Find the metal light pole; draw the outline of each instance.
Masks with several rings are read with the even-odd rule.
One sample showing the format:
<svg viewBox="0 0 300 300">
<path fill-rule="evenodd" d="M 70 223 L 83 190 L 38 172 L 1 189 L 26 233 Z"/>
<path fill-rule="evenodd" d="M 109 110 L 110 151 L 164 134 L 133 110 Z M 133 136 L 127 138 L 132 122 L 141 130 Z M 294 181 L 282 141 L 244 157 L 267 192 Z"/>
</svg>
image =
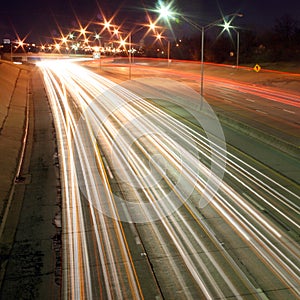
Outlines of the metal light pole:
<svg viewBox="0 0 300 300">
<path fill-rule="evenodd" d="M 239 31 L 235 30 L 237 35 L 237 48 L 236 63 L 236 68 L 240 67 L 239 66 L 239 50 L 240 52 L 239 47 L 240 41 L 239 32 Z"/>
<path fill-rule="evenodd" d="M 129 66 L 129 80 L 131 80 L 131 76 L 132 70 L 131 71 L 132 66 L 131 53 L 132 46 L 131 35 L 131 31 L 129 34 L 129 48 L 128 52 Z"/>
<path fill-rule="evenodd" d="M 169 68 L 170 62 L 170 41 L 168 40 L 167 48 L 167 52 L 168 66 Z"/>
<path fill-rule="evenodd" d="M 102 49 L 101 38 L 102 38 L 97 32 L 95 35 L 95 39 L 98 41 L 97 45 L 98 43 L 99 53 L 99 66 L 100 70 L 102 69 L 101 54 L 101 47 Z"/>
<path fill-rule="evenodd" d="M 146 27 L 149 26 L 150 29 L 152 26 L 152 24 L 148 24 L 150 25 L 146 25 L 142 26 L 135 30 L 129 32 L 128 39 L 129 48 L 128 52 L 129 68 L 129 79 L 131 79 L 132 75 L 132 35 L 135 34 Z"/>
<path fill-rule="evenodd" d="M 12 41 L 10 41 L 10 49 L 11 63 L 13 60 L 13 48 Z"/>
<path fill-rule="evenodd" d="M 231 16 L 237 16 L 242 17 L 243 15 L 239 13 L 232 13 L 225 16 L 215 21 L 204 26 L 201 26 L 196 23 L 183 15 L 171 11 L 169 6 L 166 6 L 161 3 L 159 9 L 156 11 L 160 13 L 160 14 L 159 18 L 170 19 L 176 20 L 175 19 L 174 15 L 176 14 L 177 15 L 192 26 L 201 31 L 201 74 L 200 89 L 201 99 L 200 108 L 202 107 L 203 101 L 204 78 L 204 36 L 205 30 L 213 26 L 218 26 L 220 22 L 224 22 L 224 28 L 228 29 L 232 20 L 230 22 L 226 22 L 226 18 L 230 17 Z"/>
<path fill-rule="evenodd" d="M 204 78 L 204 38 L 205 28 L 203 25 L 201 28 L 201 74 L 200 91 L 201 100 L 200 105 L 200 109 L 202 108 L 203 100 L 203 96 Z"/>
<path fill-rule="evenodd" d="M 211 27 L 220 25 L 219 24 L 219 22 L 223 21 L 224 23 L 225 18 L 232 16 L 235 16 L 242 17 L 243 15 L 239 13 L 232 13 L 221 18 L 204 26 L 200 26 L 191 20 L 181 15 L 181 18 L 197 29 L 201 31 L 201 69 L 200 90 L 201 100 L 200 107 L 201 110 L 203 102 L 204 84 L 204 40 L 205 30 L 209 29 Z M 237 52 L 239 52 L 239 34 L 237 30 L 237 38 L 238 46 L 237 44 L 238 49 Z M 239 54 L 237 54 L 237 66 L 238 64 Z"/>
</svg>

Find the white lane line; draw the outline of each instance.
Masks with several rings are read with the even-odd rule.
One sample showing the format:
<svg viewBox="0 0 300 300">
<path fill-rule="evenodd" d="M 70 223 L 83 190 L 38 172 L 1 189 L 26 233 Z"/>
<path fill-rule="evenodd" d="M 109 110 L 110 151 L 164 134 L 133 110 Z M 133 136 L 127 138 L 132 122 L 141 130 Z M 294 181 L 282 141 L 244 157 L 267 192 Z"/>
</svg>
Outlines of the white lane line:
<svg viewBox="0 0 300 300">
<path fill-rule="evenodd" d="M 291 114 L 295 114 L 295 112 L 290 110 L 283 109 L 283 111 L 284 111 Z"/>
<path fill-rule="evenodd" d="M 135 236 L 135 241 L 137 245 L 141 245 L 141 241 L 139 237 L 137 236 Z"/>
<path fill-rule="evenodd" d="M 256 111 L 262 114 L 268 115 L 267 114 L 269 113 L 256 109 Z"/>
<path fill-rule="evenodd" d="M 251 197 L 247 194 L 246 193 L 242 193 L 245 198 L 246 198 L 254 205 L 260 210 L 263 211 L 265 210 L 264 207 L 259 204 Z"/>
<path fill-rule="evenodd" d="M 103 155 L 102 159 L 106 168 L 110 178 L 113 179 L 114 177 L 107 162 L 105 157 Z"/>
</svg>

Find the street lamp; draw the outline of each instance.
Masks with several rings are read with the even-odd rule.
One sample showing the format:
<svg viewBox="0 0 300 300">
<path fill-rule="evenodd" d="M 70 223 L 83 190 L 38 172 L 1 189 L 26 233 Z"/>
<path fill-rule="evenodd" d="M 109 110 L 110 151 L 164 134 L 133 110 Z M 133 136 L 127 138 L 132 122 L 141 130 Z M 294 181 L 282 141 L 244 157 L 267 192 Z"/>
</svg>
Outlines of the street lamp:
<svg viewBox="0 0 300 300">
<path fill-rule="evenodd" d="M 239 54 L 240 48 L 239 50 L 240 46 L 239 48 L 240 44 L 240 40 L 239 31 L 236 31 L 237 35 L 237 51 L 236 66 L 238 69 L 239 65 Z"/>
<path fill-rule="evenodd" d="M 204 35 L 206 30 L 214 26 L 220 26 L 220 22 L 224 22 L 223 26 L 225 30 L 229 30 L 227 29 L 232 28 L 230 24 L 232 20 L 230 22 L 226 22 L 225 18 L 232 17 L 236 17 L 234 16 L 242 17 L 243 15 L 239 13 L 231 13 L 204 26 L 201 26 L 197 24 L 188 18 L 181 14 L 176 14 L 179 18 L 180 17 L 185 21 L 195 28 L 201 31 L 201 78 L 200 85 L 201 103 L 200 108 L 202 107 L 203 99 L 204 74 Z M 160 2 L 160 6 L 157 11 L 159 14 L 159 19 L 163 18 L 167 20 L 170 18 L 174 20 L 175 19 L 174 15 L 176 15 L 170 10 L 170 5 L 166 6 L 161 3 Z"/>
<path fill-rule="evenodd" d="M 11 39 L 10 44 L 10 49 L 11 63 L 13 60 L 13 44 Z"/>
<path fill-rule="evenodd" d="M 239 50 L 240 46 L 239 48 L 240 40 L 239 31 L 235 29 L 235 27 L 230 25 L 231 22 L 226 22 L 225 20 L 223 27 L 224 27 L 223 31 L 231 32 L 230 31 L 230 29 L 233 29 L 235 31 L 236 35 L 236 53 L 237 51 L 236 58 L 236 68 L 238 68 L 239 64 Z M 237 16 L 242 17 L 243 15 L 241 14 L 237 14 Z"/>
<path fill-rule="evenodd" d="M 214 26 L 220 26 L 220 23 L 221 22 L 225 22 L 221 26 L 224 27 L 224 30 L 230 30 L 228 29 L 233 27 L 231 26 L 230 25 L 231 21 L 226 23 L 225 18 L 239 16 L 237 17 L 242 17 L 243 15 L 244 14 L 237 13 L 233 13 L 227 15 L 212 22 L 204 26 L 200 26 L 187 18 L 184 16 L 180 16 L 191 25 L 197 29 L 201 31 L 201 79 L 200 86 L 201 102 L 201 106 L 202 108 L 203 98 L 203 93 L 204 87 L 203 89 L 204 83 L 204 39 L 205 31 L 210 28 Z"/>
<path fill-rule="evenodd" d="M 231 28 L 235 31 L 236 35 L 236 46 L 237 44 L 236 49 L 236 68 L 240 67 L 239 66 L 239 60 L 240 44 L 240 40 L 239 31 L 232 27 Z"/>
<path fill-rule="evenodd" d="M 167 64 L 169 68 L 170 62 L 170 42 L 168 38 L 167 43 Z M 158 33 L 157 36 L 156 34 L 157 39 L 161 40 L 163 37 L 162 35 Z"/>
<path fill-rule="evenodd" d="M 151 22 L 149 24 L 145 24 L 135 30 L 130 31 L 128 35 L 128 40 L 129 48 L 128 52 L 129 66 L 129 79 L 131 79 L 132 73 L 132 50 L 133 52 L 132 45 L 132 35 L 135 34 L 141 30 L 147 27 L 149 28 L 145 36 L 150 30 L 155 31 L 156 25 Z"/>
</svg>

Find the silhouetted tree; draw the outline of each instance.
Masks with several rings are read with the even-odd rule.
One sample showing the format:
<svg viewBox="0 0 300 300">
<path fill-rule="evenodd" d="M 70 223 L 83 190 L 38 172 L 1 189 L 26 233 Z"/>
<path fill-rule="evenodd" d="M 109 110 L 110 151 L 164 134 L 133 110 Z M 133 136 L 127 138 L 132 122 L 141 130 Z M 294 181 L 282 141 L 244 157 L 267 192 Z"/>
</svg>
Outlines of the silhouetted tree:
<svg viewBox="0 0 300 300">
<path fill-rule="evenodd" d="M 275 33 L 280 40 L 288 43 L 292 42 L 294 36 L 297 30 L 297 21 L 294 19 L 289 15 L 285 15 L 278 19 L 276 19 L 276 20 L 274 28 Z"/>
</svg>

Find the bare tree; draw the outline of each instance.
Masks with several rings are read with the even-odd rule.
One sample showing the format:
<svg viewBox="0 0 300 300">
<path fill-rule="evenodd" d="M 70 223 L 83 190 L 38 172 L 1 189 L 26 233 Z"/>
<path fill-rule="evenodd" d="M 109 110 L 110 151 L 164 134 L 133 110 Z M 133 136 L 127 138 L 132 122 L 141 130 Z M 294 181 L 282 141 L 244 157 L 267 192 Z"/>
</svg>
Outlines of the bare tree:
<svg viewBox="0 0 300 300">
<path fill-rule="evenodd" d="M 275 25 L 274 30 L 279 39 L 280 39 L 285 42 L 290 42 L 293 38 L 293 37 L 297 30 L 297 21 L 294 19 L 289 15 L 285 15 L 278 19 L 277 18 Z"/>
</svg>

